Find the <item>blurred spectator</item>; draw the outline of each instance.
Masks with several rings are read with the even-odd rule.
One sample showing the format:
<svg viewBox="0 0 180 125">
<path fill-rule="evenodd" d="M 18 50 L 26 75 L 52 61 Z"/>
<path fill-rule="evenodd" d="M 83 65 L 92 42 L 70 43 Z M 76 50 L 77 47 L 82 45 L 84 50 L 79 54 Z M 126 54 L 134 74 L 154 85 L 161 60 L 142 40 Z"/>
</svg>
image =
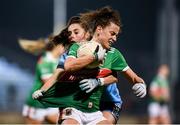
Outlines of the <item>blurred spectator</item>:
<svg viewBox="0 0 180 125">
<path fill-rule="evenodd" d="M 169 67 L 167 65 L 163 64 L 158 69 L 157 75 L 155 77 L 151 83 L 149 89 L 150 98 L 150 102 L 148 107 L 149 119 L 149 124 L 170 124 L 171 120 L 170 118 L 170 114 L 168 110 L 168 104 L 170 100 L 170 94 L 168 78 L 169 74 Z"/>
</svg>

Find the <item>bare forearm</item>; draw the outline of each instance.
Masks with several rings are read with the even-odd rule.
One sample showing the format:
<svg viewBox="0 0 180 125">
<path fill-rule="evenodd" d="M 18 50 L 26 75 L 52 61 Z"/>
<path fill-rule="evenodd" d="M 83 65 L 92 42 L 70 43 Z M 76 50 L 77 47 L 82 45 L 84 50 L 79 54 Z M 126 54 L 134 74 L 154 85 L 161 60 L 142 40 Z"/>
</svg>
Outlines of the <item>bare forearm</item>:
<svg viewBox="0 0 180 125">
<path fill-rule="evenodd" d="M 41 90 L 46 91 L 56 83 L 58 76 L 62 74 L 63 72 L 64 74 L 64 70 L 62 69 L 56 69 L 56 70 L 52 76 L 47 80 L 41 88 Z"/>
<path fill-rule="evenodd" d="M 66 71 L 74 71 L 79 70 L 85 67 L 89 64 L 93 62 L 94 61 L 94 57 L 92 56 L 88 56 L 90 55 L 86 56 L 85 56 L 77 58 L 73 58 L 67 59 L 64 65 L 65 72 Z"/>
<path fill-rule="evenodd" d="M 117 83 L 118 81 L 118 79 L 112 75 L 109 76 L 105 77 L 104 78 L 104 85 L 108 85 L 113 83 Z"/>
<path fill-rule="evenodd" d="M 137 83 L 144 83 L 144 80 L 138 76 L 137 77 L 136 73 L 134 73 L 130 68 L 126 71 L 122 73 L 126 76 L 125 77 L 129 80 L 129 82 L 134 84 Z"/>
</svg>

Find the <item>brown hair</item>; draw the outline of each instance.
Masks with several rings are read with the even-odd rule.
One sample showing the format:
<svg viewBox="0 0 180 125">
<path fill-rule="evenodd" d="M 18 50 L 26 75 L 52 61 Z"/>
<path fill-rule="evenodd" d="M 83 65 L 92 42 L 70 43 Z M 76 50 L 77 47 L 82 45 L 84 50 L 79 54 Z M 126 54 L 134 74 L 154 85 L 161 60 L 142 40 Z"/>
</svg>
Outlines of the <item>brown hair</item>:
<svg viewBox="0 0 180 125">
<path fill-rule="evenodd" d="M 102 26 L 103 28 L 109 25 L 111 22 L 119 26 L 120 28 L 122 24 L 121 23 L 119 13 L 117 10 L 113 10 L 111 7 L 107 6 L 93 11 L 89 11 L 84 13 L 80 13 L 80 17 L 82 22 L 85 23 L 82 25 L 87 25 L 88 28 L 90 33 L 93 34 L 94 34 L 95 30 L 96 30 L 97 26 Z"/>
<path fill-rule="evenodd" d="M 88 29 L 88 28 L 86 24 L 82 22 L 82 21 L 79 16 L 74 16 L 70 18 L 67 24 L 67 28 L 68 27 L 72 24 L 76 24 L 76 23 L 80 25 L 81 25 L 81 26 L 87 33 Z"/>
<path fill-rule="evenodd" d="M 81 21 L 79 16 L 74 16 L 70 18 L 67 24 L 66 28 L 63 29 L 58 35 L 54 36 L 52 40 L 51 40 L 54 44 L 55 45 L 61 44 L 66 47 L 70 45 L 71 42 L 70 42 L 68 38 L 70 34 L 68 31 L 68 27 L 72 24 L 76 24 L 76 23 L 80 25 L 87 33 L 88 29 L 88 28 L 86 24 Z"/>
<path fill-rule="evenodd" d="M 64 46 L 65 46 L 70 44 L 68 39 L 69 35 L 67 28 L 68 27 L 65 28 L 57 35 L 53 37 L 50 41 L 55 45 L 62 44 Z"/>
</svg>

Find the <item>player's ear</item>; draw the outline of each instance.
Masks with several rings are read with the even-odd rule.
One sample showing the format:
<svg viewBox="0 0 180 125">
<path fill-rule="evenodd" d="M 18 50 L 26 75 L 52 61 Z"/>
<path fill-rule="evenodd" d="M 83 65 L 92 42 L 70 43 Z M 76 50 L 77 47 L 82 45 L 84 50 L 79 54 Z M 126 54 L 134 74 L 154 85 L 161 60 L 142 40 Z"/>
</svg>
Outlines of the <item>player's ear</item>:
<svg viewBox="0 0 180 125">
<path fill-rule="evenodd" d="M 86 40 L 90 40 L 91 38 L 91 36 L 89 32 L 86 32 L 85 34 L 85 38 Z"/>
<path fill-rule="evenodd" d="M 100 26 L 97 26 L 96 30 L 97 34 L 101 33 L 103 29 L 102 26 L 98 25 Z"/>
</svg>

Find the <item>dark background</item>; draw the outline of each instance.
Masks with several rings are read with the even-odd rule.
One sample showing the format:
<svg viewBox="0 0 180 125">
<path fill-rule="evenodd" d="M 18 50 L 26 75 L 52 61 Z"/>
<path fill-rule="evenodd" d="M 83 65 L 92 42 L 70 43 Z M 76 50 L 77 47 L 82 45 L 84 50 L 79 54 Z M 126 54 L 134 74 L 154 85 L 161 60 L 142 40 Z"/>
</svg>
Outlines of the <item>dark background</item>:
<svg viewBox="0 0 180 125">
<path fill-rule="evenodd" d="M 85 0 L 67 0 L 67 21 L 70 17 L 87 10 L 91 10 L 108 5 L 115 9 L 119 10 L 123 25 L 122 32 L 114 46 L 120 50 L 123 54 L 127 61 L 130 67 L 140 76 L 145 80 L 148 85 L 154 76 L 158 65 L 157 60 L 156 46 L 157 38 L 157 14 L 162 5 L 162 0 L 93 0 L 89 1 Z M 17 38 L 23 38 L 32 39 L 45 38 L 53 32 L 53 0 L 29 0 L 31 1 L 17 0 L 11 1 L 5 0 L 1 0 L 0 9 L 0 57 L 5 57 L 11 64 L 11 62 L 15 63 L 21 67 L 21 68 L 29 70 L 33 74 L 34 72 L 36 61 L 38 57 L 24 52 L 17 43 Z M 148 115 L 146 114 L 148 99 L 148 97 L 142 100 L 137 98 L 133 95 L 131 91 L 131 87 L 124 78 L 120 75 L 119 79 L 120 81 L 119 87 L 124 103 L 124 108 L 123 112 L 126 114 L 137 115 Z M 180 87 L 179 80 L 180 82 L 180 76 L 175 84 L 174 96 L 174 103 L 173 107 L 175 115 L 174 123 L 179 122 L 178 118 L 180 110 L 180 104 L 178 98 Z M 177 0 L 176 3 L 178 11 L 179 13 L 180 4 L 179 0 Z"/>
</svg>

